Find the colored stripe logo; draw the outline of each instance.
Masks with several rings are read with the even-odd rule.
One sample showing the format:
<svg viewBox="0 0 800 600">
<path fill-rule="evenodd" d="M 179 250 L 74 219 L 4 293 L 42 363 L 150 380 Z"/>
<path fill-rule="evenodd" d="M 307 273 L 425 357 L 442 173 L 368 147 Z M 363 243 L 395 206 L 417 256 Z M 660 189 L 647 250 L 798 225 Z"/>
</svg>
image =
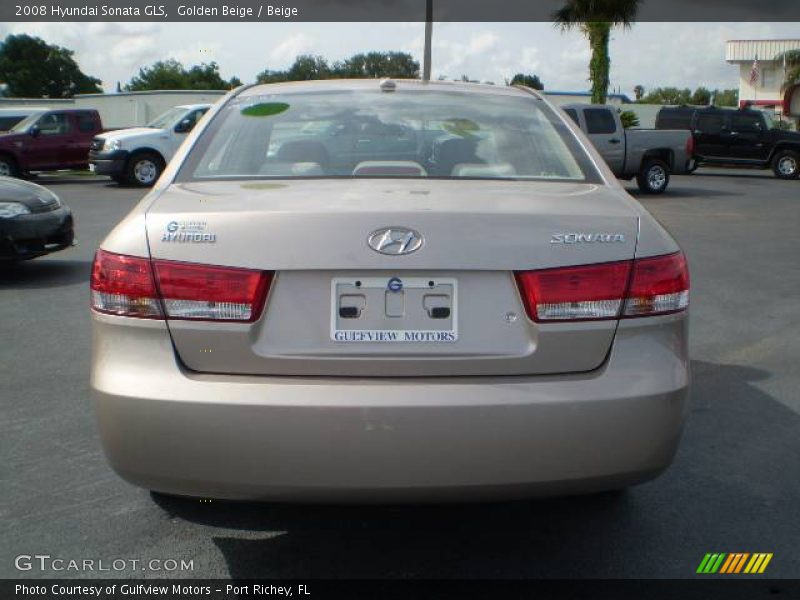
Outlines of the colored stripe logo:
<svg viewBox="0 0 800 600">
<path fill-rule="evenodd" d="M 765 572 L 767 566 L 773 557 L 773 553 L 706 553 L 696 571 L 699 574 L 760 574 Z"/>
</svg>

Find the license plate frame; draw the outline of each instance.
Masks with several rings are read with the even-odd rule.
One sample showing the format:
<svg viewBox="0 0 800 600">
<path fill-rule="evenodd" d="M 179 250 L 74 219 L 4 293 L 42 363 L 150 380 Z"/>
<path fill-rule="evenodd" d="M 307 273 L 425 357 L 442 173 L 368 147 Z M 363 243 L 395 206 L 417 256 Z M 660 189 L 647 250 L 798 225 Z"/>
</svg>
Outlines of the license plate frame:
<svg viewBox="0 0 800 600">
<path fill-rule="evenodd" d="M 459 337 L 458 322 L 458 280 L 452 277 L 418 276 L 400 277 L 394 276 L 332 277 L 331 286 L 330 340 L 344 344 L 419 344 L 426 345 L 451 344 L 457 342 Z M 340 300 L 343 295 L 364 296 L 364 311 L 370 311 L 365 328 L 360 326 L 359 318 L 344 318 L 339 315 Z M 404 313 L 400 317 L 387 315 L 389 302 L 394 299 L 393 294 L 403 294 L 403 305 L 408 306 L 409 314 Z M 426 300 L 448 306 L 450 312 L 448 318 L 433 318 L 426 305 Z M 390 281 L 395 289 L 400 281 L 400 290 L 389 288 Z"/>
</svg>

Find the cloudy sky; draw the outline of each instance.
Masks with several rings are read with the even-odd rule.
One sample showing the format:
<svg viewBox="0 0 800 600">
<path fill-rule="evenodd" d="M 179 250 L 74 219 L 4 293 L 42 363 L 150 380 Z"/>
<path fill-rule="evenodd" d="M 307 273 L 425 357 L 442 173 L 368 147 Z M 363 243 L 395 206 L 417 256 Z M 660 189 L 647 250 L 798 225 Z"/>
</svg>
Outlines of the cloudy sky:
<svg viewBox="0 0 800 600">
<path fill-rule="evenodd" d="M 172 56 L 186 64 L 217 61 L 225 78 L 236 75 L 246 82 L 254 80 L 256 73 L 266 68 L 279 69 L 287 67 L 298 53 L 320 54 L 334 61 L 364 50 L 402 50 L 410 53 L 421 62 L 424 24 L 418 23 L 0 23 L 0 38 L 9 33 L 27 33 L 74 50 L 82 70 L 101 79 L 107 91 L 113 91 L 117 81 L 125 83 L 143 66 Z M 800 23 L 637 23 L 630 31 L 615 30 L 611 43 L 612 87 L 630 95 L 637 83 L 649 88 L 660 86 L 731 88 L 738 86 L 736 68 L 724 62 L 724 42 L 729 39 L 800 38 Z M 435 23 L 434 28 L 433 75 L 455 78 L 465 74 L 474 79 L 499 83 L 518 72 L 538 74 L 549 90 L 585 91 L 589 51 L 585 39 L 578 33 L 561 33 L 548 23 Z"/>
</svg>

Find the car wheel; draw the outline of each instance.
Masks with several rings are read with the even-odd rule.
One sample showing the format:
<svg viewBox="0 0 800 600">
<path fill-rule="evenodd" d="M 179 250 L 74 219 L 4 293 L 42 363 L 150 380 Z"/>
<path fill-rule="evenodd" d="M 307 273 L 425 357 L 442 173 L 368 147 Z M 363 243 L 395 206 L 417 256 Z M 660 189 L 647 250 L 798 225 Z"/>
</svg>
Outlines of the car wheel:
<svg viewBox="0 0 800 600">
<path fill-rule="evenodd" d="M 125 180 L 130 184 L 139 187 L 149 187 L 155 184 L 164 168 L 164 160 L 159 156 L 152 153 L 142 153 L 134 155 L 130 158 L 126 166 Z"/>
<path fill-rule="evenodd" d="M 11 177 L 18 177 L 18 169 L 16 163 L 12 157 L 2 155 L 4 156 L 0 156 L 0 176 Z"/>
<path fill-rule="evenodd" d="M 800 174 L 800 154 L 790 150 L 782 150 L 777 153 L 773 161 L 773 171 L 778 178 L 785 179 L 796 179 Z"/>
<path fill-rule="evenodd" d="M 662 193 L 667 189 L 670 178 L 670 173 L 668 165 L 664 161 L 657 159 L 650 159 L 645 161 L 637 177 L 637 183 L 640 190 L 645 193 L 650 194 L 658 194 Z"/>
</svg>

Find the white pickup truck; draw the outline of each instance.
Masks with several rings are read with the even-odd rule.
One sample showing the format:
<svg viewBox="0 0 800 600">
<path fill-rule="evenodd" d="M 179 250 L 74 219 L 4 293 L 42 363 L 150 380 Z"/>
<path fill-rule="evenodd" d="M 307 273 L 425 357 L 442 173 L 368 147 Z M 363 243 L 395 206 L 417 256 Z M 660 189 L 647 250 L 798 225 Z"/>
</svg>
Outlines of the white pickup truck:
<svg viewBox="0 0 800 600">
<path fill-rule="evenodd" d="M 658 194 L 667 190 L 671 173 L 682 174 L 691 172 L 693 168 L 693 151 L 694 141 L 690 132 L 683 130 L 624 129 L 616 108 L 604 105 L 572 104 L 561 107 L 567 114 L 586 134 L 616 176 L 622 179 L 636 178 L 638 186 L 643 193 Z"/>
<path fill-rule="evenodd" d="M 106 132 L 95 137 L 92 141 L 89 154 L 90 169 L 97 174 L 108 175 L 117 182 L 141 187 L 152 186 L 157 180 L 165 167 L 187 135 L 211 106 L 210 104 L 193 104 L 173 107 L 143 127 L 123 129 Z"/>
</svg>

